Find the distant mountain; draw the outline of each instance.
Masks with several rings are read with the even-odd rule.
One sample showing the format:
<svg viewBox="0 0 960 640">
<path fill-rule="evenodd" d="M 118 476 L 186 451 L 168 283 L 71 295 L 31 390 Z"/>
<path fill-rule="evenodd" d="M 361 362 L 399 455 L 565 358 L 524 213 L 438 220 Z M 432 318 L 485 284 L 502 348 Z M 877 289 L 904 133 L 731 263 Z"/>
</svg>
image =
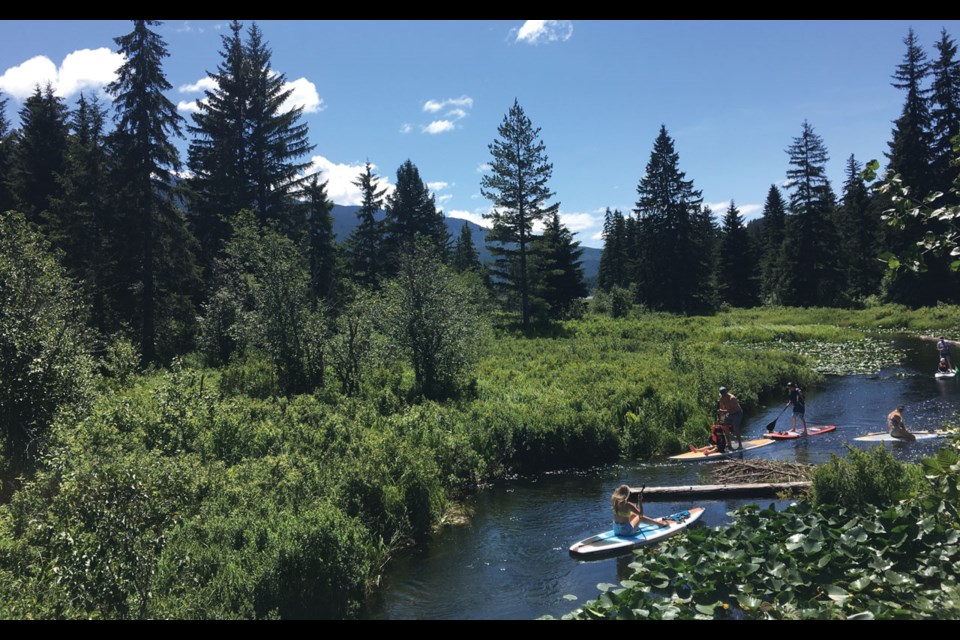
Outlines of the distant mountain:
<svg viewBox="0 0 960 640">
<path fill-rule="evenodd" d="M 469 221 L 457 218 L 445 217 L 447 228 L 454 241 L 459 235 L 465 221 L 470 227 L 473 241 L 482 262 L 488 262 L 492 260 L 492 256 L 486 247 L 486 240 L 487 229 Z M 332 210 L 333 228 L 338 242 L 343 243 L 357 225 L 357 211 L 361 208 L 357 205 L 334 205 Z M 586 247 L 580 247 L 584 249 L 581 260 L 585 278 L 591 289 L 595 285 L 600 261 L 601 249 Z M 383 214 L 382 210 L 377 217 L 382 218 Z"/>
</svg>

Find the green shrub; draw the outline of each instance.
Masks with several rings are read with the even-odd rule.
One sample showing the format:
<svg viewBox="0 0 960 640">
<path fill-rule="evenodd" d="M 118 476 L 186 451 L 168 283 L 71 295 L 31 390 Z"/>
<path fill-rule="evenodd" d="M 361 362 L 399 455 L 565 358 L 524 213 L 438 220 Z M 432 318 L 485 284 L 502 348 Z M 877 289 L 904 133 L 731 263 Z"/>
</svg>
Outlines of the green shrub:
<svg viewBox="0 0 960 640">
<path fill-rule="evenodd" d="M 896 461 L 890 451 L 881 445 L 865 450 L 849 447 L 845 458 L 832 454 L 829 462 L 818 467 L 813 475 L 812 498 L 816 504 L 832 504 L 856 510 L 872 507 L 885 508 L 899 501 L 918 494 L 924 486 L 923 471 L 918 465 Z"/>
</svg>

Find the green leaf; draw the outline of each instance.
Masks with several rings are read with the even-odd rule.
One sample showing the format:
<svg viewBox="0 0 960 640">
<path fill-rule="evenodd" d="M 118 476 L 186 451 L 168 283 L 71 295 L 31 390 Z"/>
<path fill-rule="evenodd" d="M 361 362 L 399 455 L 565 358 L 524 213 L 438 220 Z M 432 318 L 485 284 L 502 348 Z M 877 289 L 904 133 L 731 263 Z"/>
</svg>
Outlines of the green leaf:
<svg viewBox="0 0 960 640">
<path fill-rule="evenodd" d="M 597 590 L 602 592 L 606 592 L 612 589 L 617 588 L 617 585 L 609 583 L 597 583 Z"/>
<path fill-rule="evenodd" d="M 578 599 L 577 596 L 571 594 L 567 594 L 563 596 L 563 599 L 570 601 L 574 601 Z"/>
<path fill-rule="evenodd" d="M 712 605 L 708 605 L 700 604 L 695 605 L 695 609 L 699 612 L 708 615 L 713 615 L 714 612 L 717 606 L 719 606 L 719 602 Z"/>
<path fill-rule="evenodd" d="M 834 585 L 827 586 L 826 593 L 830 599 L 836 602 L 842 602 L 851 597 L 851 594 L 841 587 Z"/>
<path fill-rule="evenodd" d="M 891 586 L 899 586 L 911 582 L 911 579 L 900 573 L 890 570 L 884 571 L 884 578 Z"/>
<path fill-rule="evenodd" d="M 863 611 L 851 615 L 847 617 L 847 620 L 873 620 L 874 616 L 872 612 L 868 611 Z"/>
<path fill-rule="evenodd" d="M 869 576 L 862 576 L 849 584 L 849 588 L 855 591 L 860 591 L 864 589 L 869 586 L 872 581 Z"/>
</svg>

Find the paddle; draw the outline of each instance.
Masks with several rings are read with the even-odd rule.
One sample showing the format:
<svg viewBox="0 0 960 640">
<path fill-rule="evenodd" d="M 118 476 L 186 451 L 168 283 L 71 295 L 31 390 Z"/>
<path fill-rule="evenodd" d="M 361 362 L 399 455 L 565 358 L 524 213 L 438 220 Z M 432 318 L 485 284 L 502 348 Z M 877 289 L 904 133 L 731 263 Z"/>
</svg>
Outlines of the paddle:
<svg viewBox="0 0 960 640">
<path fill-rule="evenodd" d="M 765 426 L 767 432 L 771 433 L 774 431 L 776 423 L 783 414 L 789 405 L 788 403 L 781 411 L 775 419 Z"/>
</svg>

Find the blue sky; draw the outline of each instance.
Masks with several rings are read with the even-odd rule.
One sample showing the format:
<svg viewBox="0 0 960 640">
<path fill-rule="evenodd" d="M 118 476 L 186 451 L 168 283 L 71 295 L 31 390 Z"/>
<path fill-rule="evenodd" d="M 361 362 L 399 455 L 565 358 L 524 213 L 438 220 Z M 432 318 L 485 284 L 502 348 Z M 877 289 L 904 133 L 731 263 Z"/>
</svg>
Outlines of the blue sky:
<svg viewBox="0 0 960 640">
<path fill-rule="evenodd" d="M 719 216 L 732 198 L 748 220 L 759 215 L 770 184 L 783 184 L 788 167 L 786 151 L 806 118 L 830 150 L 829 175 L 835 191 L 841 191 L 847 157 L 884 160 L 893 120 L 899 116 L 905 95 L 889 83 L 905 52 L 903 40 L 912 25 L 930 60 L 942 28 L 960 40 L 960 21 L 291 21 L 257 20 L 272 53 L 273 68 L 290 82 L 311 134 L 313 163 L 330 182 L 329 192 L 338 204 L 357 204 L 359 194 L 351 183 L 367 160 L 386 182 L 394 182 L 397 168 L 408 158 L 416 164 L 446 214 L 479 222 L 491 204 L 480 195 L 479 185 L 499 123 L 516 98 L 537 128 L 554 168 L 551 183 L 564 221 L 586 246 L 602 246 L 599 233 L 605 207 L 631 210 L 660 125 L 665 125 L 676 145 L 681 169 Z M 130 32 L 130 21 L 4 21 L 0 21 L 0 90 L 8 99 L 6 118 L 17 128 L 22 99 L 49 79 L 72 108 L 79 92 L 99 92 L 119 63 L 113 38 Z M 208 70 L 215 71 L 229 20 L 166 21 L 157 28 L 170 49 L 163 68 L 173 88 L 168 96 L 188 119 Z"/>
</svg>

